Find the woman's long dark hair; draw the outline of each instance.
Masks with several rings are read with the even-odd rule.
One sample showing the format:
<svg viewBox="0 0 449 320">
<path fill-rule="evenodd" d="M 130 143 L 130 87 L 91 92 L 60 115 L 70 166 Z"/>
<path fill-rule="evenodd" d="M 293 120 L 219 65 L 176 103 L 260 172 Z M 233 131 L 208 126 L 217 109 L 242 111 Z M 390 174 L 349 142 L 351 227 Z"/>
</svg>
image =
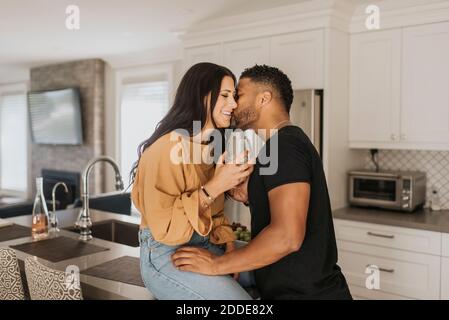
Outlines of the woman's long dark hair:
<svg viewBox="0 0 449 320">
<path fill-rule="evenodd" d="M 210 110 L 213 125 L 216 128 L 215 122 L 212 116 L 214 108 L 220 93 L 221 83 L 225 76 L 229 76 L 236 82 L 235 76 L 228 68 L 211 63 L 198 63 L 191 67 L 183 77 L 177 90 L 173 105 L 165 116 L 158 124 L 153 134 L 138 146 L 138 159 L 134 164 L 130 173 L 130 183 L 133 184 L 142 153 L 158 139 L 164 135 L 178 129 L 183 129 L 188 131 L 191 137 L 195 135 L 199 132 L 193 132 L 193 121 L 201 121 L 201 129 L 206 124 L 208 112 L 205 98 L 211 93 Z"/>
</svg>

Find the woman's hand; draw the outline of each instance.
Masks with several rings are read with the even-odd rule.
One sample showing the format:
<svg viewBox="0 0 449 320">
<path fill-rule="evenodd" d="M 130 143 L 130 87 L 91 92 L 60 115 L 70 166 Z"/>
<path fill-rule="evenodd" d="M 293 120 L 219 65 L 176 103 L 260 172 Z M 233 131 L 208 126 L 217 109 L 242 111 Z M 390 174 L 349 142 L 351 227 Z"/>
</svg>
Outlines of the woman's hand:
<svg viewBox="0 0 449 320">
<path fill-rule="evenodd" d="M 226 248 L 225 253 L 228 253 L 234 250 L 235 250 L 235 244 L 232 240 L 231 242 L 226 243 Z M 238 281 L 239 275 L 239 273 L 235 273 L 234 272 L 233 277 L 236 281 Z"/>
<path fill-rule="evenodd" d="M 225 192 L 235 187 L 245 181 L 250 174 L 251 174 L 253 170 L 254 164 L 249 162 L 248 163 L 236 164 L 240 162 L 225 164 L 224 161 L 226 154 L 226 152 L 220 156 L 215 169 L 214 177 L 204 186 L 209 193 L 214 197 L 216 197 Z M 247 156 L 247 150 L 238 157 L 241 158 Z"/>
</svg>

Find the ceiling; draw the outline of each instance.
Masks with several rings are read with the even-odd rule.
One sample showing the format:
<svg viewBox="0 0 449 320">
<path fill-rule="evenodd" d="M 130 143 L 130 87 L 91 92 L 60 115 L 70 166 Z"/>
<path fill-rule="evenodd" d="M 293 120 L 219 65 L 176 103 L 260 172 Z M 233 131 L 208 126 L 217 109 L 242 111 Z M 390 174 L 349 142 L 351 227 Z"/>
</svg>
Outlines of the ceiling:
<svg viewBox="0 0 449 320">
<path fill-rule="evenodd" d="M 103 58 L 143 52 L 156 48 L 176 46 L 179 42 L 175 30 L 186 28 L 198 22 L 205 20 L 302 2 L 311 0 L 137 0 L 0 0 L 0 82 L 5 82 L 5 79 L 12 79 L 17 71 L 27 72 L 29 67 L 64 61 L 97 57 Z M 65 27 L 66 7 L 74 3 L 80 8 L 80 30 L 69 30 Z"/>
</svg>

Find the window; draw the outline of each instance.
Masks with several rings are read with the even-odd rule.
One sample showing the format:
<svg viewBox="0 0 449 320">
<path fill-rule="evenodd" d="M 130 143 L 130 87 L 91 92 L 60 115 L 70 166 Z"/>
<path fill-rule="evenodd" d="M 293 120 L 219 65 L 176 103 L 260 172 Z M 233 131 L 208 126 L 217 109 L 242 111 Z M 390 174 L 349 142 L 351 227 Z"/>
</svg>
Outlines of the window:
<svg viewBox="0 0 449 320">
<path fill-rule="evenodd" d="M 125 184 L 133 164 L 137 159 L 137 149 L 140 143 L 149 138 L 154 131 L 158 123 L 167 112 L 169 102 L 168 81 L 154 81 L 150 82 L 146 82 L 126 84 L 123 85 L 120 112 L 120 142 L 121 170 Z"/>
<path fill-rule="evenodd" d="M 28 182 L 28 120 L 26 96 L 24 93 L 7 94 L 3 93 L 0 96 L 0 191 L 4 194 L 26 194 Z"/>
</svg>

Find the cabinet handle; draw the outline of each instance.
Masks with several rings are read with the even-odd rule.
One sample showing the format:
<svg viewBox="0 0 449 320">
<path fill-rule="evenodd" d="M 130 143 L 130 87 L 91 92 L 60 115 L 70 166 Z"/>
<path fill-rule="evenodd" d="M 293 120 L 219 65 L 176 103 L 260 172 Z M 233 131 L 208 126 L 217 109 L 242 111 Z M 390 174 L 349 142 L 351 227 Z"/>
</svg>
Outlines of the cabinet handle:
<svg viewBox="0 0 449 320">
<path fill-rule="evenodd" d="M 393 235 L 387 235 L 370 232 L 367 232 L 367 235 L 370 236 L 379 237 L 384 238 L 393 239 L 396 237 Z"/>
<path fill-rule="evenodd" d="M 391 140 L 396 140 L 396 135 L 395 134 L 391 134 Z"/>
<path fill-rule="evenodd" d="M 377 265 L 372 264 L 368 264 L 366 265 L 367 269 L 369 267 L 373 267 L 373 266 L 377 268 L 379 271 L 389 273 L 394 273 L 395 271 L 395 269 L 388 269 L 380 267 L 375 266 Z"/>
</svg>

